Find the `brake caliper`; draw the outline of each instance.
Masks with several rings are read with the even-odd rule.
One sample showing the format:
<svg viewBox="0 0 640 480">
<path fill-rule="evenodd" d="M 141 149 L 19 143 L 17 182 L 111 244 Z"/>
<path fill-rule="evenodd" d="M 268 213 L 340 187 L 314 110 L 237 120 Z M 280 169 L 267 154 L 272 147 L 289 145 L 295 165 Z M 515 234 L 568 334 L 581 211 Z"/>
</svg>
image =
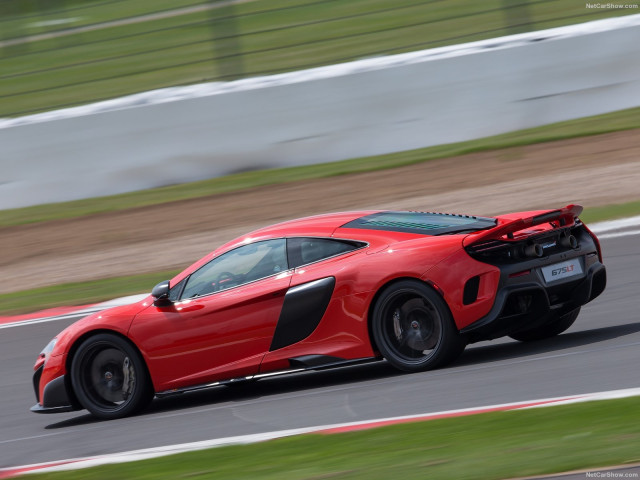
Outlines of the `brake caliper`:
<svg viewBox="0 0 640 480">
<path fill-rule="evenodd" d="M 123 379 L 122 394 L 123 400 L 127 400 L 129 396 L 133 391 L 135 383 L 135 371 L 129 357 L 125 357 L 123 364 Z"/>
</svg>

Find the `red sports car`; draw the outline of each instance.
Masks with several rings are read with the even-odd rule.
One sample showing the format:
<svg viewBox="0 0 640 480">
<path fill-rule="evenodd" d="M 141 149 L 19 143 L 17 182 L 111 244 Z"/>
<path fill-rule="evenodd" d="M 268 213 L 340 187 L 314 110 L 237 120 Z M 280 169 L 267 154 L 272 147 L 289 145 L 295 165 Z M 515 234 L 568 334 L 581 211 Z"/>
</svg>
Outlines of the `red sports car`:
<svg viewBox="0 0 640 480">
<path fill-rule="evenodd" d="M 493 218 L 428 212 L 366 211 L 329 214 L 295 220 L 254 231 L 213 251 L 171 280 L 156 285 L 150 296 L 140 302 L 90 315 L 65 329 L 45 347 L 35 365 L 34 384 L 38 403 L 31 409 L 35 412 L 59 412 L 85 408 L 97 417 L 109 419 L 132 414 L 153 398 L 276 374 L 338 366 L 384 358 L 393 366 L 409 372 L 441 367 L 456 358 L 468 343 L 506 336 L 522 341 L 539 340 L 559 334 L 571 326 L 582 306 L 604 292 L 607 277 L 598 240 L 578 218 L 583 208 L 573 204 L 557 210 L 514 213 Z"/>
</svg>

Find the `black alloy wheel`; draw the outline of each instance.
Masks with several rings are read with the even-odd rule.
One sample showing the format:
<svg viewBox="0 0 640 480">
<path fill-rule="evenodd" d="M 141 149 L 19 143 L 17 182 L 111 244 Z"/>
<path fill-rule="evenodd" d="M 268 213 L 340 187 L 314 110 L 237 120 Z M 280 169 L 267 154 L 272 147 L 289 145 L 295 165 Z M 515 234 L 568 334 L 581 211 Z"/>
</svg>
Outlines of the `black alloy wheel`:
<svg viewBox="0 0 640 480">
<path fill-rule="evenodd" d="M 120 418 L 134 413 L 147 404 L 153 396 L 150 379 L 144 362 L 138 351 L 128 341 L 114 334 L 99 334 L 86 339 L 76 351 L 71 364 L 71 378 L 73 389 L 81 405 L 97 417 L 104 419 Z"/>
<path fill-rule="evenodd" d="M 372 331 L 375 342 L 380 352 L 393 366 L 401 370 L 411 372 L 427 370 L 442 366 L 456 359 L 464 349 L 466 342 L 455 327 L 450 311 L 444 300 L 431 288 L 418 280 L 403 280 L 389 286 L 382 292 L 375 305 L 372 318 Z"/>
</svg>

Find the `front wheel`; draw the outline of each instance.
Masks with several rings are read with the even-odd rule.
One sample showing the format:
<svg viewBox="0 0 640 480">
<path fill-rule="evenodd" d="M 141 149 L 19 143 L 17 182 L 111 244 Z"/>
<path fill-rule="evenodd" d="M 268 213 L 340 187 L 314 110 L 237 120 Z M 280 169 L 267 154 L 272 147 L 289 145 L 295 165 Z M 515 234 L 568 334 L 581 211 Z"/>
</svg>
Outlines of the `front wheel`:
<svg viewBox="0 0 640 480">
<path fill-rule="evenodd" d="M 550 338 L 559 334 L 567 330 L 576 320 L 580 312 L 580 307 L 579 307 L 564 315 L 560 316 L 552 314 L 552 318 L 550 322 L 546 322 L 545 324 L 535 328 L 511 334 L 510 337 L 516 340 L 524 342 L 540 340 Z"/>
<path fill-rule="evenodd" d="M 388 362 L 400 370 L 412 372 L 427 370 L 442 366 L 452 361 L 462 353 L 466 343 L 455 327 L 450 311 L 444 300 L 428 286 L 418 281 L 404 280 L 388 286 L 382 293 L 375 304 L 372 319 L 372 333 L 378 349 Z"/>
<path fill-rule="evenodd" d="M 81 405 L 98 418 L 107 419 L 119 418 L 132 414 L 147 404 L 153 396 L 153 392 L 144 361 L 138 351 L 127 340 L 112 334 L 99 334 L 89 338 L 82 343 L 74 355 L 71 366 L 71 380 L 74 391 Z"/>
</svg>

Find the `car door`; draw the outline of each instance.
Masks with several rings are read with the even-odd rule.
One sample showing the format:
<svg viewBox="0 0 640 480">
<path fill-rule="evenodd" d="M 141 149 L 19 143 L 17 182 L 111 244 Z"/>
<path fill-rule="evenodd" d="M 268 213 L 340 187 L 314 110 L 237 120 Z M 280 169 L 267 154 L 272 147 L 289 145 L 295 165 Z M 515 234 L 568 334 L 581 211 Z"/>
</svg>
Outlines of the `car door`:
<svg viewBox="0 0 640 480">
<path fill-rule="evenodd" d="M 256 374 L 262 358 L 269 348 L 284 299 L 291 280 L 292 271 L 288 269 L 284 238 L 242 246 L 217 257 L 172 288 L 171 296 L 176 302 L 166 307 L 152 306 L 137 316 L 129 333 L 146 355 L 156 390 L 160 391 Z"/>
<path fill-rule="evenodd" d="M 287 239 L 289 267 L 295 267 L 289 290 L 286 295 L 270 349 L 260 368 L 261 373 L 289 368 L 292 358 L 307 355 L 322 355 L 334 348 L 353 343 L 353 333 L 348 329 L 328 329 L 323 327 L 331 313 L 330 305 L 335 295 L 344 295 L 349 288 L 345 283 L 345 275 L 341 272 L 349 266 L 348 258 L 359 253 L 364 254 L 363 248 L 366 244 L 361 242 L 328 238 L 299 237 Z M 347 278 L 346 284 L 353 284 Z"/>
</svg>

